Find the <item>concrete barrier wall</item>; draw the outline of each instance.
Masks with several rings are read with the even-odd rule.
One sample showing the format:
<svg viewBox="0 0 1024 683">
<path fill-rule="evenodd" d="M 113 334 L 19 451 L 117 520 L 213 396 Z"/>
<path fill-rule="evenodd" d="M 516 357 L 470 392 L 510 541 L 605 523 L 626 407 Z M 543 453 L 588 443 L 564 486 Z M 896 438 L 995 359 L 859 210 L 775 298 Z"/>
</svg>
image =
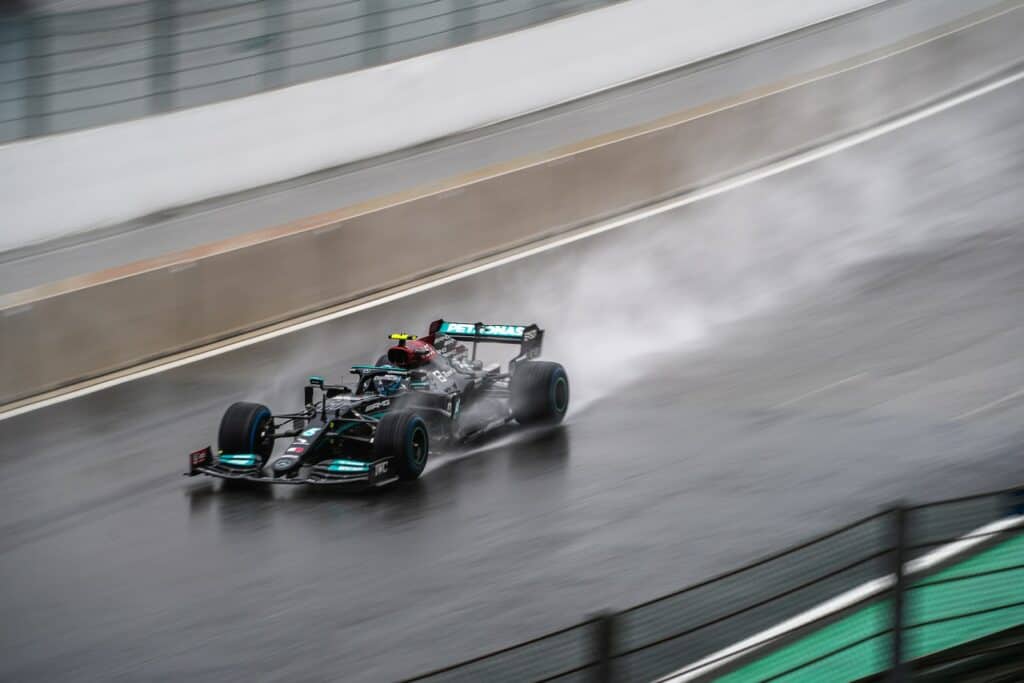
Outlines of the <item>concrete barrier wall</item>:
<svg viewBox="0 0 1024 683">
<path fill-rule="evenodd" d="M 0 339 L 3 343 L 0 403 L 5 403 L 327 307 L 678 193 L 907 111 L 1017 63 L 1024 55 L 1024 11 L 1017 0 L 1000 6 L 1000 15 L 963 21 L 955 32 L 939 32 L 726 102 L 671 116 L 648 125 L 593 139 L 539 156 L 315 218 L 139 264 L 0 298 Z M 387 252 L 387 270 L 377 267 L 383 250 Z"/>
<path fill-rule="evenodd" d="M 122 123 L 0 146 L 0 206 L 4 206 L 0 251 L 80 231 L 103 227 L 179 206 L 256 187 L 396 150 L 498 121 L 743 46 L 873 4 L 880 0 L 716 0 L 632 0 L 623 4 L 574 16 L 526 30 L 362 71 L 202 107 Z"/>
</svg>

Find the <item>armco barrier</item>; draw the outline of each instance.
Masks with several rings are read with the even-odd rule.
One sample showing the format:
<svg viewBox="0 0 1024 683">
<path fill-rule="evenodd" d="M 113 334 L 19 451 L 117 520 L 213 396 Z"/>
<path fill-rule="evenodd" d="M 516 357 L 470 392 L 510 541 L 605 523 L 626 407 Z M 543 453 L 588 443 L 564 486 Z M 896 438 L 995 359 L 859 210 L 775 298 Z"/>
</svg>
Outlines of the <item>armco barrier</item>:
<svg viewBox="0 0 1024 683">
<path fill-rule="evenodd" d="M 5 95 L 0 101 L 0 142 L 115 122 L 170 110 L 202 105 L 392 62 L 522 29 L 575 13 L 603 7 L 623 0 L 464 0 L 440 3 L 435 0 L 354 0 L 310 4 L 286 0 L 205 0 L 198 2 L 148 0 L 80 10 L 0 16 L 0 77 Z"/>
<path fill-rule="evenodd" d="M 1024 54 L 1024 3 L 1017 0 L 986 14 L 821 71 L 727 101 L 455 179 L 232 240 L 0 298 L 0 337 L 3 341 L 0 404 L 9 403 L 75 382 L 237 335 L 426 276 L 681 192 L 907 112 L 1016 64 Z M 381 251 L 387 250 L 387 269 L 379 267 Z"/>
<path fill-rule="evenodd" d="M 530 682 L 555 681 L 684 683 L 711 680 L 732 683 L 778 680 L 838 683 L 865 679 L 909 664 L 943 658 L 943 653 L 1019 629 L 1024 623 L 1024 489 L 1012 489 L 909 507 L 897 506 L 746 566 L 624 611 L 599 615 L 580 624 L 409 680 L 424 683 L 451 683 L 457 681 Z M 1013 641 L 1019 648 L 1024 632 Z"/>
</svg>

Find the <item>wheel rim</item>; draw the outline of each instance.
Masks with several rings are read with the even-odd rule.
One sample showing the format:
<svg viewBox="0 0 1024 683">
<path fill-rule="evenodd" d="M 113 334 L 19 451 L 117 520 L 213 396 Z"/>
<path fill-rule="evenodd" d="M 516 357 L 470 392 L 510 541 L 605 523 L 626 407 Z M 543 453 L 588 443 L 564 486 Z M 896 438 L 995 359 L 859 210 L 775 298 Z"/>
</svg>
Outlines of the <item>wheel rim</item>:
<svg viewBox="0 0 1024 683">
<path fill-rule="evenodd" d="M 553 399 L 556 412 L 561 413 L 565 412 L 568 402 L 569 395 L 568 384 L 564 376 L 559 376 L 556 380 L 553 387 Z"/>
<path fill-rule="evenodd" d="M 423 466 L 426 460 L 428 449 L 428 443 L 426 431 L 421 427 L 416 427 L 412 433 L 410 443 L 411 456 L 413 463 L 419 466 Z"/>
<path fill-rule="evenodd" d="M 268 457 L 273 448 L 273 435 L 272 422 L 268 414 L 267 417 L 262 419 L 254 426 L 251 450 L 251 452 L 264 458 Z"/>
</svg>

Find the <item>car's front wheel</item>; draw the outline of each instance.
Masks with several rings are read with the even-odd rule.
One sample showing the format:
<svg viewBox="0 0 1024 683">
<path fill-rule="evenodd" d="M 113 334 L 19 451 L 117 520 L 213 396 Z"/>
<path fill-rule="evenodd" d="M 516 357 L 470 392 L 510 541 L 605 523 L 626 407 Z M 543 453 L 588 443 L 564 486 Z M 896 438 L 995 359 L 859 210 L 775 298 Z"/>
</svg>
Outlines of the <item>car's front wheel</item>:
<svg viewBox="0 0 1024 683">
<path fill-rule="evenodd" d="M 262 466 L 273 451 L 273 428 L 270 409 L 260 403 L 236 402 L 227 409 L 221 420 L 218 437 L 218 447 L 221 454 L 228 455 L 254 455 L 257 461 L 252 464 Z"/>
<path fill-rule="evenodd" d="M 378 424 L 374 438 L 374 453 L 377 458 L 391 458 L 395 464 L 399 480 L 413 480 L 419 477 L 425 469 L 429 453 L 430 441 L 426 423 L 419 415 L 411 411 L 399 410 L 385 414 Z"/>
</svg>

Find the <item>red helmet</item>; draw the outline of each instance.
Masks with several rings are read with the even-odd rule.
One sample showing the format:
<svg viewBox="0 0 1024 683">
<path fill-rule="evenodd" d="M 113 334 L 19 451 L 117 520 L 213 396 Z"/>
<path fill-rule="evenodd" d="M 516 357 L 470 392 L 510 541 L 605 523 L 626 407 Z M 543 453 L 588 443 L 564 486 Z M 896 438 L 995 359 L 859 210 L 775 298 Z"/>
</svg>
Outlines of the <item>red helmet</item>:
<svg viewBox="0 0 1024 683">
<path fill-rule="evenodd" d="M 423 340 L 409 340 L 389 348 L 387 354 L 388 362 L 397 367 L 407 369 L 414 369 L 434 359 L 437 353 L 433 346 Z"/>
</svg>

